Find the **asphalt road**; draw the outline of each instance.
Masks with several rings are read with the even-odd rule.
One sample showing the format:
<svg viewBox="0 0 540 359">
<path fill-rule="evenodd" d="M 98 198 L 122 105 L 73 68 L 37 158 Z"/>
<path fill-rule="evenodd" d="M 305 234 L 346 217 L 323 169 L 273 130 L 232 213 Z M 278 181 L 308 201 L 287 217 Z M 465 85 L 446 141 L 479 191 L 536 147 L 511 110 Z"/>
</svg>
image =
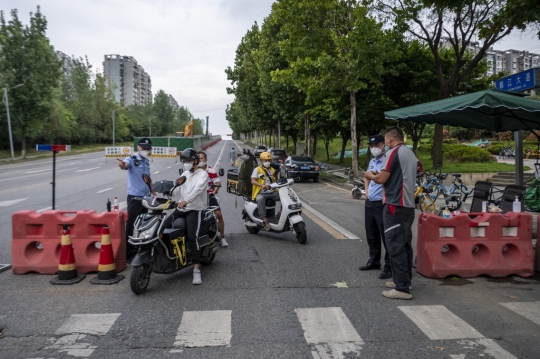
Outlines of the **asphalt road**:
<svg viewBox="0 0 540 359">
<path fill-rule="evenodd" d="M 363 200 L 352 200 L 349 188 L 329 183 L 303 182 L 293 186 L 306 206 L 303 214 L 308 233 L 308 245 L 299 244 L 292 233 L 275 234 L 260 232 L 256 235 L 248 234 L 240 219 L 243 200 L 222 190 L 219 195 L 225 219 L 228 248 L 220 249 L 213 264 L 202 269 L 203 285 L 192 286 L 190 269 L 167 275 L 153 275 L 147 293 L 137 296 L 130 291 L 128 279 L 111 286 L 93 286 L 87 279 L 73 286 L 51 286 L 49 275 L 13 275 L 10 270 L 0 274 L 0 358 L 167 358 L 538 358 L 540 351 L 540 278 L 511 277 L 500 279 L 487 278 L 434 280 L 413 274 L 413 301 L 388 300 L 381 295 L 385 281 L 376 278 L 380 271 L 360 272 L 357 267 L 368 260 L 363 224 Z M 114 159 L 105 162 L 102 153 L 58 158 L 56 206 L 63 210 L 91 209 L 102 212 L 109 197 L 125 201 L 126 173 L 118 169 Z M 10 263 L 11 231 L 11 213 L 21 210 L 44 210 L 51 206 L 51 160 L 41 160 L 20 164 L 0 166 L 0 263 Z M 229 168 L 228 153 L 231 147 L 242 148 L 241 144 L 223 140 L 208 150 L 209 163 L 218 168 Z M 155 159 L 150 169 L 154 180 L 176 178 L 179 164 L 170 159 Z M 129 277 L 131 269 L 129 265 L 123 274 Z"/>
</svg>

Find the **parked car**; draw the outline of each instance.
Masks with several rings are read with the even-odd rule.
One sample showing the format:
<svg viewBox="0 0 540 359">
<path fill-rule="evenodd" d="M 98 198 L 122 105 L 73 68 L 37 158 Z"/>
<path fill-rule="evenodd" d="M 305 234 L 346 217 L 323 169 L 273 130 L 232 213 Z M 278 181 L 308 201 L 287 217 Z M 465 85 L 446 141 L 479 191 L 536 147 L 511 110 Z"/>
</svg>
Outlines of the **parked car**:
<svg viewBox="0 0 540 359">
<path fill-rule="evenodd" d="M 269 151 L 272 156 L 271 166 L 275 169 L 277 170 L 279 169 L 281 164 L 286 160 L 288 156 L 285 150 L 281 149 L 270 149 Z"/>
<path fill-rule="evenodd" d="M 256 158 L 259 158 L 261 153 L 267 151 L 267 147 L 263 145 L 257 145 L 254 149 L 253 153 Z"/>
<path fill-rule="evenodd" d="M 304 180 L 313 179 L 314 183 L 319 181 L 319 171 L 320 169 L 318 163 L 315 162 L 312 157 L 306 156 L 295 156 L 289 156 L 285 161 L 280 173 L 282 177 L 288 178 L 292 178 L 296 180 Z"/>
</svg>

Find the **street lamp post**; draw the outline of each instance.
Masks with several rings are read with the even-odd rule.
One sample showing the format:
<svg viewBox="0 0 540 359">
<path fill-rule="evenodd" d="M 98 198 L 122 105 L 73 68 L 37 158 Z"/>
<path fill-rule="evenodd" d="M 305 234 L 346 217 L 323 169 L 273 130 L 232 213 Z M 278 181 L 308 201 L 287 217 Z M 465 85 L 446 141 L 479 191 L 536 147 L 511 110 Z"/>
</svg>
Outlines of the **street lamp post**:
<svg viewBox="0 0 540 359">
<path fill-rule="evenodd" d="M 14 153 L 13 141 L 12 134 L 10 118 L 9 106 L 8 93 L 8 88 L 4 86 L 4 96 L 3 100 L 6 107 L 7 115 L 8 128 L 10 144 L 11 156 L 13 161 L 15 160 Z M 10 89 L 14 89 L 16 88 L 25 85 L 23 84 L 19 84 L 15 86 Z"/>
</svg>

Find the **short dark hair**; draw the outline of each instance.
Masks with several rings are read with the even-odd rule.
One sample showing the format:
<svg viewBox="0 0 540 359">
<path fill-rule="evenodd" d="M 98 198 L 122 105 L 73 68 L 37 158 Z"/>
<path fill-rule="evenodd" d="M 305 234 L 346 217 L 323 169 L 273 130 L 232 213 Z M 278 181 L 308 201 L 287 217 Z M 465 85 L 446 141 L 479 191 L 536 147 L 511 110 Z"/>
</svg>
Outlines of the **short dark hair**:
<svg viewBox="0 0 540 359">
<path fill-rule="evenodd" d="M 200 155 L 204 155 L 204 156 L 207 160 L 207 156 L 205 152 L 201 151 L 197 153 Z"/>
<path fill-rule="evenodd" d="M 385 135 L 394 139 L 403 141 L 404 139 L 404 135 L 402 129 L 396 126 L 392 126 L 388 128 L 387 128 L 385 132 Z"/>
</svg>

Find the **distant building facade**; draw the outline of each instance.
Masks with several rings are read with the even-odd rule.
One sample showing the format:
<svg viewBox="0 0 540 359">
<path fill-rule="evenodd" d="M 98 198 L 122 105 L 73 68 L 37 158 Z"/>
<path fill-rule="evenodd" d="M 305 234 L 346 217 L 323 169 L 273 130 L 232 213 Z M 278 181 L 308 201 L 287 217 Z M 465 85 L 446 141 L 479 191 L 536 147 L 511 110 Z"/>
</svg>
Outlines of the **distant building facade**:
<svg viewBox="0 0 540 359">
<path fill-rule="evenodd" d="M 486 53 L 486 59 L 488 63 L 488 69 L 485 75 L 489 76 L 505 71 L 508 75 L 513 74 L 533 68 L 540 67 L 540 54 L 532 53 L 527 51 L 510 49 L 511 50 L 495 50 L 491 47 Z"/>
<path fill-rule="evenodd" d="M 151 78 L 137 62 L 132 56 L 112 55 L 105 55 L 105 59 L 103 63 L 104 73 L 108 85 L 113 92 L 116 100 L 124 106 L 135 105 L 144 105 L 152 103 Z"/>
<path fill-rule="evenodd" d="M 73 66 L 73 62 L 72 57 L 60 51 L 55 51 L 57 58 L 61 63 L 62 67 L 61 68 L 65 78 L 69 80 L 71 77 L 71 71 Z"/>
<path fill-rule="evenodd" d="M 179 104 L 178 103 L 173 96 L 169 94 L 168 96 L 169 98 L 169 102 L 170 104 L 175 110 L 180 108 Z"/>
</svg>

